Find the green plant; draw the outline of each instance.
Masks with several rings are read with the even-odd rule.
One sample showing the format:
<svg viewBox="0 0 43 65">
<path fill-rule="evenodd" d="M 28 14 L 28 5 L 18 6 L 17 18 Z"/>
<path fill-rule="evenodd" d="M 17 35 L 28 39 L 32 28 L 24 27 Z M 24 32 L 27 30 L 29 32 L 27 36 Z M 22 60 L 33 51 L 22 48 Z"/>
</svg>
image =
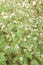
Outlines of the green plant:
<svg viewBox="0 0 43 65">
<path fill-rule="evenodd" d="M 34 0 L 36 1 L 32 0 L 8 0 L 4 1 L 4 0 L 0 2 L 0 65 L 43 65 L 43 7 L 42 4 L 43 6 L 43 1 L 41 0 Z"/>
</svg>

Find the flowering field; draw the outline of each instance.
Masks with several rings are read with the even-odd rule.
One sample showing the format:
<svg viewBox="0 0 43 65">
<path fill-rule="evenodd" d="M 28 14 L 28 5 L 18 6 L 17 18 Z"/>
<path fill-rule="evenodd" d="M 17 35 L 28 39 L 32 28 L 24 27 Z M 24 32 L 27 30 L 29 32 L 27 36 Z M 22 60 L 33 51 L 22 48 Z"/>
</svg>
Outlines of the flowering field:
<svg viewBox="0 0 43 65">
<path fill-rule="evenodd" d="M 43 0 L 0 0 L 0 65 L 43 65 Z"/>
</svg>

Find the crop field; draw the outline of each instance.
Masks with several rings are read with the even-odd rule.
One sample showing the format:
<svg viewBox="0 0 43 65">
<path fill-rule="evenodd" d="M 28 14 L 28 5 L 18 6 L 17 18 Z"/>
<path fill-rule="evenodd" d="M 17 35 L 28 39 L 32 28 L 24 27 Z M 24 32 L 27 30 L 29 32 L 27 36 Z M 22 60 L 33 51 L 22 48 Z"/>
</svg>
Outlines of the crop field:
<svg viewBox="0 0 43 65">
<path fill-rule="evenodd" d="M 43 65 L 43 0 L 0 0 L 0 65 Z"/>
</svg>

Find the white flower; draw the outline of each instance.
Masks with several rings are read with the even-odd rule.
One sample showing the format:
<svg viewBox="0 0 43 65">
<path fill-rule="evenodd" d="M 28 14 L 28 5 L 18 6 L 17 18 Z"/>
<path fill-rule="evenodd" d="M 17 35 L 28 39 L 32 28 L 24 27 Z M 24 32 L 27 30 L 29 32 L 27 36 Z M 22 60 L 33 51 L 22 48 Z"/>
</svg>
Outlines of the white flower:
<svg viewBox="0 0 43 65">
<path fill-rule="evenodd" d="M 32 51 L 33 45 L 31 45 L 29 49 L 29 51 Z"/>
<path fill-rule="evenodd" d="M 9 35 L 6 35 L 7 38 L 9 38 Z"/>
<path fill-rule="evenodd" d="M 11 46 L 6 46 L 5 49 L 9 49 L 10 47 Z"/>
<path fill-rule="evenodd" d="M 25 37 L 24 39 L 25 43 L 27 39 Z"/>
<path fill-rule="evenodd" d="M 23 50 L 26 51 L 26 49 Z"/>
<path fill-rule="evenodd" d="M 1 26 L 3 23 L 0 23 Z"/>
<path fill-rule="evenodd" d="M 43 32 L 42 33 L 41 31 L 40 36 L 43 36 Z"/>
<path fill-rule="evenodd" d="M 39 50 L 37 53 L 40 54 Z"/>
<path fill-rule="evenodd" d="M 5 25 L 2 25 L 1 29 L 4 29 L 5 27 Z"/>
<path fill-rule="evenodd" d="M 24 60 L 23 59 L 23 57 L 20 57 L 20 61 Z"/>
<path fill-rule="evenodd" d="M 43 59 L 43 54 L 41 56 Z"/>
<path fill-rule="evenodd" d="M 16 15 L 13 13 L 12 12 L 10 16 L 11 16 L 11 17 Z"/>
<path fill-rule="evenodd" d="M 12 22 L 17 23 L 17 21 L 15 20 Z"/>
<path fill-rule="evenodd" d="M 15 35 L 12 31 L 11 33 L 12 37 L 15 37 Z"/>
<path fill-rule="evenodd" d="M 7 19 L 9 17 L 7 16 L 3 16 L 4 19 Z"/>
<path fill-rule="evenodd" d="M 3 6 L 6 8 L 6 5 Z"/>
<path fill-rule="evenodd" d="M 32 5 L 36 5 L 36 1 L 31 2 L 34 4 Z"/>
<path fill-rule="evenodd" d="M 25 28 L 26 32 L 28 29 L 26 26 Z"/>
<path fill-rule="evenodd" d="M 32 55 L 35 53 L 31 52 Z"/>
<path fill-rule="evenodd" d="M 32 50 L 30 47 L 29 49 L 30 53 Z"/>
<path fill-rule="evenodd" d="M 29 28 L 27 29 L 31 30 L 33 29 Z"/>
<path fill-rule="evenodd" d="M 41 1 L 39 1 L 39 4 L 41 4 Z"/>
<path fill-rule="evenodd" d="M 22 2 L 22 7 L 26 6 L 25 5 L 25 2 Z"/>
<path fill-rule="evenodd" d="M 7 0 L 1 0 L 5 2 Z"/>
<path fill-rule="evenodd" d="M 15 48 L 18 49 L 19 49 L 19 47 L 16 43 Z"/>
<path fill-rule="evenodd" d="M 32 20 L 33 19 L 29 18 L 29 22 L 32 22 Z"/>
<path fill-rule="evenodd" d="M 31 44 L 31 48 L 32 47 L 35 45 Z"/>
<path fill-rule="evenodd" d="M 30 35 L 26 36 L 29 38 L 30 38 Z"/>
<path fill-rule="evenodd" d="M 21 10 L 19 10 L 19 13 L 22 14 L 24 12 Z"/>
<path fill-rule="evenodd" d="M 33 30 L 36 31 L 37 31 L 37 29 Z"/>
<path fill-rule="evenodd" d="M 37 25 L 39 22 L 36 22 Z"/>
<path fill-rule="evenodd" d="M 3 12 L 0 14 L 3 15 L 7 13 Z"/>
<path fill-rule="evenodd" d="M 35 40 L 38 38 L 35 36 L 34 39 Z"/>
<path fill-rule="evenodd" d="M 23 25 L 21 22 L 21 27 L 22 29 Z"/>
<path fill-rule="evenodd" d="M 15 37 L 15 34 L 12 34 L 12 37 Z"/>
<path fill-rule="evenodd" d="M 22 4 L 18 3 L 19 6 Z"/>
<path fill-rule="evenodd" d="M 28 17 L 29 17 L 28 13 L 27 16 Z"/>
<path fill-rule="evenodd" d="M 32 43 L 29 49 L 29 51 L 32 51 L 32 49 L 34 45 Z"/>
</svg>

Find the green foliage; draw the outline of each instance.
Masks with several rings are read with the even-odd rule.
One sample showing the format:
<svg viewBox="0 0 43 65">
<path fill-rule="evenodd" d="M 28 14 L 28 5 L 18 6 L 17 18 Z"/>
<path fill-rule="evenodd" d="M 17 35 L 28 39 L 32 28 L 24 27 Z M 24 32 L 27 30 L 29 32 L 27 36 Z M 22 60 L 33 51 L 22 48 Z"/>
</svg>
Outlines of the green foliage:
<svg viewBox="0 0 43 65">
<path fill-rule="evenodd" d="M 6 65 L 6 58 L 4 57 L 4 53 L 2 52 L 0 52 L 0 65 Z"/>
<path fill-rule="evenodd" d="M 4 0 L 6 1 L 2 0 L 0 2 L 0 65 L 43 65 L 43 1 L 41 0 Z"/>
<path fill-rule="evenodd" d="M 34 59 L 32 60 L 30 65 L 39 65 L 39 63 Z"/>
</svg>

